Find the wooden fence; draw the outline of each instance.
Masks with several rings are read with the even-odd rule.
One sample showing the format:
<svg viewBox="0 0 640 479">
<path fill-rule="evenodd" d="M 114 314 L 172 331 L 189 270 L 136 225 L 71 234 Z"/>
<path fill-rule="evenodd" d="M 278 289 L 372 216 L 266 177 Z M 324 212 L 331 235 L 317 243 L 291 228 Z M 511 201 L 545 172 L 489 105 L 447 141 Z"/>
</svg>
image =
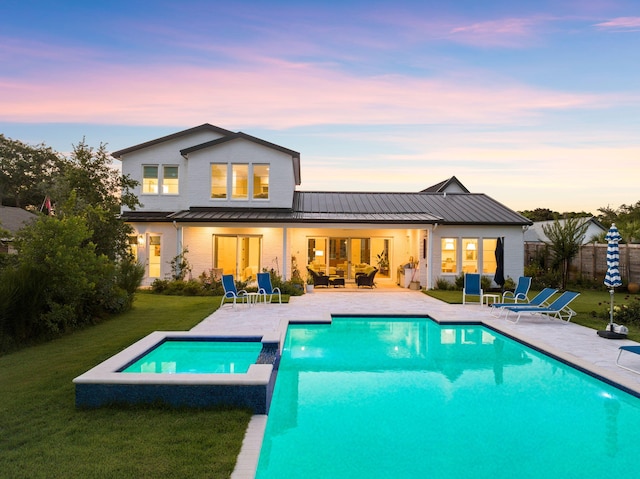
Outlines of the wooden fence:
<svg viewBox="0 0 640 479">
<path fill-rule="evenodd" d="M 608 245 L 591 243 L 582 246 L 579 253 L 571 262 L 569 275 L 571 280 L 580 278 L 603 281 L 607 269 L 606 254 Z M 640 283 L 640 244 L 620 244 L 620 264 L 619 268 L 623 281 Z M 525 265 L 542 258 L 545 262 L 545 266 L 549 266 L 549 255 L 545 244 L 539 243 L 525 242 Z"/>
</svg>

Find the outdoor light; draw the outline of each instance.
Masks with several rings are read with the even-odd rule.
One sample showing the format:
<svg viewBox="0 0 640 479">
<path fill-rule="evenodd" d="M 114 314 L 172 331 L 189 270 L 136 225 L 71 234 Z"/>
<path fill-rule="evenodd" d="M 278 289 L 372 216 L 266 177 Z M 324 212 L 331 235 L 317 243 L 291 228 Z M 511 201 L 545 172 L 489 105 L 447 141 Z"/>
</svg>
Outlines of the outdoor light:
<svg viewBox="0 0 640 479">
<path fill-rule="evenodd" d="M 140 234 L 139 236 L 138 234 L 138 239 L 137 239 L 139 247 L 144 245 L 144 236 Z"/>
</svg>

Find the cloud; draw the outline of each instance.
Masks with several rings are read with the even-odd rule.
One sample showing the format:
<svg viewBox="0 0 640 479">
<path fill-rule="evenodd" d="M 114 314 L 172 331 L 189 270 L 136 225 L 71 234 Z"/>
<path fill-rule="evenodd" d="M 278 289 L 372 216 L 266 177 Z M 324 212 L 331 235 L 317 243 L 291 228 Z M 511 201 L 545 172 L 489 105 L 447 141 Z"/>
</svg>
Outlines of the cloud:
<svg viewBox="0 0 640 479">
<path fill-rule="evenodd" d="M 543 21 L 541 18 L 505 18 L 480 22 L 454 27 L 449 32 L 449 39 L 471 45 L 486 47 L 512 47 L 521 46 L 524 42 L 529 43 L 537 34 L 537 29 Z"/>
<path fill-rule="evenodd" d="M 597 27 L 604 30 L 625 31 L 635 32 L 636 31 L 640 31 L 640 17 L 618 17 L 608 21 L 596 24 L 594 25 Z"/>
</svg>

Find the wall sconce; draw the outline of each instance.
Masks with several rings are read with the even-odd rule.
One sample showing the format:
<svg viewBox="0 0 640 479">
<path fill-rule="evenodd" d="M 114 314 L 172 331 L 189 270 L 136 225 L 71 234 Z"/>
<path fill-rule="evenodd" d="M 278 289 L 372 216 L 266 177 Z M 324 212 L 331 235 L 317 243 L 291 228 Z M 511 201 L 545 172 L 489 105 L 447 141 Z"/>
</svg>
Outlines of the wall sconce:
<svg viewBox="0 0 640 479">
<path fill-rule="evenodd" d="M 141 234 L 139 234 L 137 239 L 138 245 L 142 247 L 143 245 L 144 247 L 144 236 Z"/>
</svg>

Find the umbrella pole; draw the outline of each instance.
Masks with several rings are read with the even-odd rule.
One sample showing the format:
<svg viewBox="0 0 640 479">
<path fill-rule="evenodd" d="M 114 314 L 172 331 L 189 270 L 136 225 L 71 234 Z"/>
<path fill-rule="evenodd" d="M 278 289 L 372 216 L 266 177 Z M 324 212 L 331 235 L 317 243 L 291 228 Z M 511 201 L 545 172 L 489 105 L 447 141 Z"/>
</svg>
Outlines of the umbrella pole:
<svg viewBox="0 0 640 479">
<path fill-rule="evenodd" d="M 609 292 L 610 292 L 610 315 L 609 330 L 613 332 L 613 321 L 614 301 L 614 290 L 612 287 Z"/>
</svg>

